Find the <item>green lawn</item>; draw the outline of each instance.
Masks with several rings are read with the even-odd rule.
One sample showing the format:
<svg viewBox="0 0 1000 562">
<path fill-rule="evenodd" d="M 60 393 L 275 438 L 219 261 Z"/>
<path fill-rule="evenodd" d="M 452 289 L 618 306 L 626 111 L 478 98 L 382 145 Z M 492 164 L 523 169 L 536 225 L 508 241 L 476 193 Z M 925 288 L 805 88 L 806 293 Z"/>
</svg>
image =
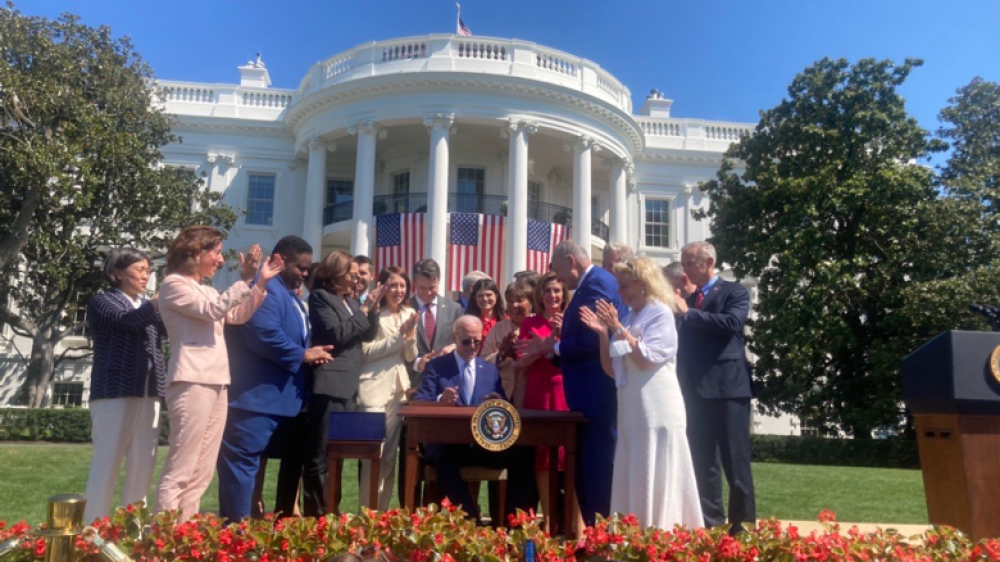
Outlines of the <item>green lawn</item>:
<svg viewBox="0 0 1000 562">
<path fill-rule="evenodd" d="M 754 472 L 759 516 L 793 520 L 812 520 L 824 508 L 834 511 L 840 521 L 908 524 L 925 524 L 927 520 L 922 479 L 919 471 L 773 464 L 754 464 Z M 31 523 L 41 523 L 44 518 L 47 497 L 61 493 L 84 493 L 91 454 L 90 445 L 54 444 L 1 444 L 0 449 L 0 520 L 13 521 L 24 519 Z M 342 509 L 356 510 L 358 503 L 355 461 L 346 461 Z M 278 463 L 273 461 L 268 468 L 265 500 L 272 502 Z M 217 489 L 214 480 L 202 503 L 202 510 L 217 509 Z M 161 464 L 166 449 L 160 448 Z"/>
</svg>

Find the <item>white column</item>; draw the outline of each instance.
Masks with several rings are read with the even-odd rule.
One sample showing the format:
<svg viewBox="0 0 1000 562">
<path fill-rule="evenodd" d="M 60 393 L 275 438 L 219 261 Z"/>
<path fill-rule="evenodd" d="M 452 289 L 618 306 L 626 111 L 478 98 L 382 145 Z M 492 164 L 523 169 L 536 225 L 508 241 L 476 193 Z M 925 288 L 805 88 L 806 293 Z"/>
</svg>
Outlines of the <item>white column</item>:
<svg viewBox="0 0 1000 562">
<path fill-rule="evenodd" d="M 575 142 L 565 147 L 573 151 L 573 206 L 572 239 L 590 255 L 591 251 L 591 225 L 592 221 L 591 180 L 592 156 L 594 152 L 599 151 L 599 147 L 592 138 L 581 136 Z"/>
<path fill-rule="evenodd" d="M 312 246 L 314 261 L 319 262 L 323 259 L 322 244 L 323 216 L 325 204 L 326 180 L 326 152 L 335 150 L 335 145 L 331 145 L 321 139 L 316 138 L 308 141 L 309 157 L 303 217 L 303 238 Z"/>
<path fill-rule="evenodd" d="M 611 195 L 610 206 L 610 243 L 627 243 L 627 174 L 629 163 L 626 159 L 615 158 L 607 161 L 609 170 L 609 178 Z"/>
<path fill-rule="evenodd" d="M 426 221 L 427 229 L 425 257 L 436 260 L 441 270 L 441 286 L 443 291 L 447 284 L 447 219 L 450 131 L 454 121 L 454 115 L 437 114 L 425 116 L 424 123 L 430 134 L 430 144 L 428 168 L 428 200 Z"/>
<path fill-rule="evenodd" d="M 513 281 L 513 275 L 517 272 L 525 270 L 527 266 L 528 191 L 528 137 L 537 131 L 537 124 L 528 122 L 511 120 L 508 126 L 509 148 L 508 191 L 506 228 L 507 232 L 507 261 L 506 266 L 507 282 Z"/>
<path fill-rule="evenodd" d="M 353 198 L 353 235 L 351 241 L 351 254 L 368 256 L 370 252 L 370 236 L 373 226 L 373 201 L 374 193 L 376 138 L 384 138 L 384 132 L 377 123 L 370 121 L 365 121 L 351 127 L 347 131 L 352 135 L 357 135 L 357 148 Z"/>
</svg>

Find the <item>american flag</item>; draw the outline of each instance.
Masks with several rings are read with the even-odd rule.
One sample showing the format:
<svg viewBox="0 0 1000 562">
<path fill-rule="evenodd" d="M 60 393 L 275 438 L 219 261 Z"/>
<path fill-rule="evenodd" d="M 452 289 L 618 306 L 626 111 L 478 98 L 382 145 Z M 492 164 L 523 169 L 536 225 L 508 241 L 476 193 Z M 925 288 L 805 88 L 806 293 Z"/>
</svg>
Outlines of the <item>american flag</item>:
<svg viewBox="0 0 1000 562">
<path fill-rule="evenodd" d="M 463 277 L 471 271 L 479 270 L 484 272 L 494 279 L 501 279 L 501 270 L 504 228 L 504 217 L 496 215 L 487 215 L 464 213 L 451 213 L 450 241 L 448 260 L 448 290 L 460 292 Z"/>
<path fill-rule="evenodd" d="M 529 218 L 527 236 L 527 268 L 541 273 L 547 272 L 551 261 L 552 249 L 561 242 L 569 238 L 569 229 L 566 225 L 546 222 Z"/>
<path fill-rule="evenodd" d="M 459 16 L 457 30 L 457 35 L 462 36 L 473 36 L 473 33 L 471 31 L 461 18 Z"/>
<path fill-rule="evenodd" d="M 375 262 L 376 276 L 384 267 L 395 266 L 400 267 L 409 275 L 414 265 L 424 258 L 424 221 L 425 213 L 396 213 L 378 215 L 376 225 L 376 257 Z"/>
</svg>

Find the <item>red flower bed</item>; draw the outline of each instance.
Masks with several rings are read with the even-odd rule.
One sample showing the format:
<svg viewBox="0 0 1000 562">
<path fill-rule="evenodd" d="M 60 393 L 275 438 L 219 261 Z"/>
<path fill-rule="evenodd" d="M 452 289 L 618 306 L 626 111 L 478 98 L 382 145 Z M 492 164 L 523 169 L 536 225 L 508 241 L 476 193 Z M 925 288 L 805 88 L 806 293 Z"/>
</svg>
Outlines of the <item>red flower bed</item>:
<svg viewBox="0 0 1000 562">
<path fill-rule="evenodd" d="M 318 562 L 347 551 L 384 562 L 497 562 L 522 559 L 526 540 L 533 539 L 539 561 L 554 562 L 566 560 L 647 562 L 660 561 L 695 562 L 791 562 L 1000 561 L 1000 542 L 992 539 L 975 542 L 951 528 L 936 528 L 919 537 L 904 537 L 884 530 L 865 534 L 854 528 L 843 530 L 829 511 L 819 514 L 825 531 L 802 535 L 796 527 L 767 519 L 735 538 L 720 529 L 641 529 L 633 516 L 604 519 L 585 530 L 581 541 L 569 541 L 546 536 L 533 513 L 521 513 L 511 521 L 512 529 L 478 527 L 447 502 L 440 508 L 434 506 L 411 513 L 401 510 L 309 518 L 249 520 L 224 526 L 217 517 L 207 514 L 179 524 L 173 512 L 151 515 L 140 505 L 119 509 L 113 518 L 96 521 L 93 526 L 101 540 L 112 541 L 138 562 L 166 561 L 207 562 Z M 0 521 L 0 542 L 17 538 L 17 546 L 3 558 L 6 562 L 39 560 L 44 557 L 45 543 L 23 522 L 10 526 Z M 82 562 L 100 562 L 96 544 L 82 536 L 76 543 Z"/>
</svg>

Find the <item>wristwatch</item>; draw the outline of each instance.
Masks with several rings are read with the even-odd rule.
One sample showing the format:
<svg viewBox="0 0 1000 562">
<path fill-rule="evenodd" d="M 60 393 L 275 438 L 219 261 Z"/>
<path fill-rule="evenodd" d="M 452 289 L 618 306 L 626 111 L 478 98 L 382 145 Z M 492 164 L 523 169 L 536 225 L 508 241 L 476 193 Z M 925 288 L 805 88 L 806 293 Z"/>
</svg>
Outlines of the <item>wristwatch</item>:
<svg viewBox="0 0 1000 562">
<path fill-rule="evenodd" d="M 616 331 L 615 329 L 614 335 L 615 337 L 619 337 L 626 332 L 626 328 L 624 326 L 620 326 Z"/>
</svg>

